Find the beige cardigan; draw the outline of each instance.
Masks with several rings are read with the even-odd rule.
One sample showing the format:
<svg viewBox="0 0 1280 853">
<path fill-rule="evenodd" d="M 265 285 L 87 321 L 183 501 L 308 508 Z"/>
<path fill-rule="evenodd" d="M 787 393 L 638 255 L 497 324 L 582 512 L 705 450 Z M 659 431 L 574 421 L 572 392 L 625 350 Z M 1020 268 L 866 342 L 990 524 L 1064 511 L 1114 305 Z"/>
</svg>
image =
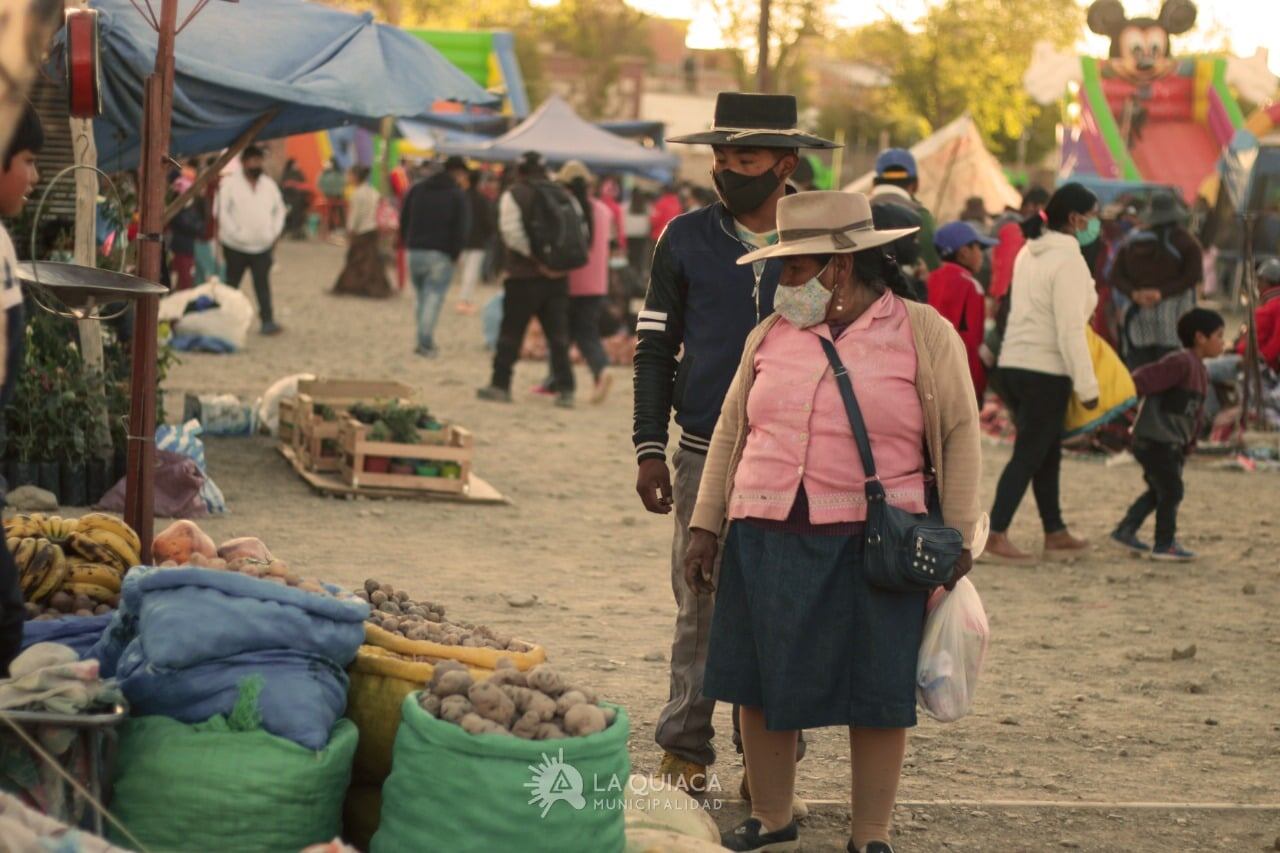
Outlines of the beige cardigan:
<svg viewBox="0 0 1280 853">
<path fill-rule="evenodd" d="M 937 484 L 945 523 L 960 531 L 968 548 L 980 514 L 978 489 L 981 470 L 981 450 L 978 413 L 964 345 L 954 328 L 929 305 L 905 302 L 918 358 L 916 386 L 924 413 L 925 442 L 936 471 Z M 755 378 L 754 365 L 755 353 L 779 317 L 775 314 L 760 324 L 747 339 L 739 368 L 729 389 L 711 443 L 690 527 L 716 532 L 723 528 L 738 466 L 748 434 L 747 401 Z M 875 405 L 873 400 L 858 400 L 863 408 Z"/>
</svg>

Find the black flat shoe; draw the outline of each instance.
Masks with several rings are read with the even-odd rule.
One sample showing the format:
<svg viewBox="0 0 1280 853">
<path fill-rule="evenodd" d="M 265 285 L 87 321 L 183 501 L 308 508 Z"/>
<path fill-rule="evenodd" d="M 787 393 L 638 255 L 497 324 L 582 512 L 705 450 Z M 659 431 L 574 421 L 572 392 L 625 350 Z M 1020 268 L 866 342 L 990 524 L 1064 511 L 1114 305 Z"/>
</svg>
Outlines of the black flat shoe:
<svg viewBox="0 0 1280 853">
<path fill-rule="evenodd" d="M 786 826 L 773 832 L 762 833 L 762 822 L 755 818 L 749 818 L 733 830 L 721 835 L 721 846 L 732 851 L 798 851 L 798 823 L 794 820 Z"/>
<path fill-rule="evenodd" d="M 887 842 L 876 840 L 869 842 L 867 846 L 861 851 L 857 849 L 852 840 L 850 840 L 846 849 L 847 853 L 894 853 L 893 848 Z"/>
</svg>

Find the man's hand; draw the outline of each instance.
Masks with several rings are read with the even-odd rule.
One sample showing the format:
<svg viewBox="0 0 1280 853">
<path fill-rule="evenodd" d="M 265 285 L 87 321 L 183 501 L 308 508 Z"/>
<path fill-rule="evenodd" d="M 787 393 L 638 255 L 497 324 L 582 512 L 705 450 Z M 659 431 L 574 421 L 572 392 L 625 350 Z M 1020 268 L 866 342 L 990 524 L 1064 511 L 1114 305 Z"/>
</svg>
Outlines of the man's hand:
<svg viewBox="0 0 1280 853">
<path fill-rule="evenodd" d="M 669 514 L 672 510 L 672 488 L 669 468 L 665 460 L 651 458 L 640 461 L 636 489 L 647 511 L 657 514 Z"/>
<path fill-rule="evenodd" d="M 1081 402 L 1081 404 L 1086 410 L 1091 411 L 1096 410 L 1099 405 L 1099 398 L 1093 398 L 1093 399 Z"/>
<path fill-rule="evenodd" d="M 552 279 L 563 277 L 564 273 L 553 270 L 549 267 L 539 261 L 537 265 L 540 275 L 545 278 Z"/>
<path fill-rule="evenodd" d="M 971 571 L 973 566 L 973 561 L 972 552 L 968 549 L 964 549 L 958 559 L 955 566 L 953 576 L 951 582 L 943 586 L 948 591 L 953 590 L 957 582 Z"/>
<path fill-rule="evenodd" d="M 698 594 L 708 594 L 715 591 L 713 579 L 715 561 L 718 550 L 718 540 L 716 535 L 706 530 L 695 528 L 691 532 L 690 543 L 684 559 L 685 580 L 690 589 Z"/>
<path fill-rule="evenodd" d="M 1162 301 L 1162 293 L 1157 289 L 1149 288 L 1135 291 L 1133 295 L 1133 301 L 1141 307 L 1146 308 L 1154 307 Z"/>
</svg>

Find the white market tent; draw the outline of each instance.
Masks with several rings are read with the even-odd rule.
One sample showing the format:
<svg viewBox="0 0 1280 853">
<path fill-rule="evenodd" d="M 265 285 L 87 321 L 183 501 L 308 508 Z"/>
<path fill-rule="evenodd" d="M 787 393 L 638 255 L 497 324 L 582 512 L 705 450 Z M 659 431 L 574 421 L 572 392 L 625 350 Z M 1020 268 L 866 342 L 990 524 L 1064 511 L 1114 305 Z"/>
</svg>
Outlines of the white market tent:
<svg viewBox="0 0 1280 853">
<path fill-rule="evenodd" d="M 933 213 L 939 224 L 958 219 L 967 198 L 976 196 L 983 198 L 987 212 L 998 214 L 1008 206 L 1016 208 L 1020 206 L 1021 196 L 1008 180 L 998 161 L 985 147 L 980 132 L 970 116 L 964 115 L 945 126 L 910 149 L 917 161 L 920 183 L 917 198 Z M 874 173 L 869 172 L 846 186 L 844 191 L 869 193 L 872 188 Z"/>
</svg>

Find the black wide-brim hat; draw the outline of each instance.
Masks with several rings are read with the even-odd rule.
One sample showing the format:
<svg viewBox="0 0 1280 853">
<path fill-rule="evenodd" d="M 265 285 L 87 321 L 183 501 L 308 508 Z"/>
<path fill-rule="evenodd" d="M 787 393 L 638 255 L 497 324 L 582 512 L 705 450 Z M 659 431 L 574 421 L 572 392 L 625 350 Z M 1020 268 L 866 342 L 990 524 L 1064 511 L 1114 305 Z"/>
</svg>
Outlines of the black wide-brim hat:
<svg viewBox="0 0 1280 853">
<path fill-rule="evenodd" d="M 710 130 L 666 139 L 668 143 L 721 145 L 772 148 L 832 149 L 840 146 L 833 142 L 797 129 L 797 104 L 795 96 L 724 92 L 717 96 L 714 125 Z"/>
</svg>

